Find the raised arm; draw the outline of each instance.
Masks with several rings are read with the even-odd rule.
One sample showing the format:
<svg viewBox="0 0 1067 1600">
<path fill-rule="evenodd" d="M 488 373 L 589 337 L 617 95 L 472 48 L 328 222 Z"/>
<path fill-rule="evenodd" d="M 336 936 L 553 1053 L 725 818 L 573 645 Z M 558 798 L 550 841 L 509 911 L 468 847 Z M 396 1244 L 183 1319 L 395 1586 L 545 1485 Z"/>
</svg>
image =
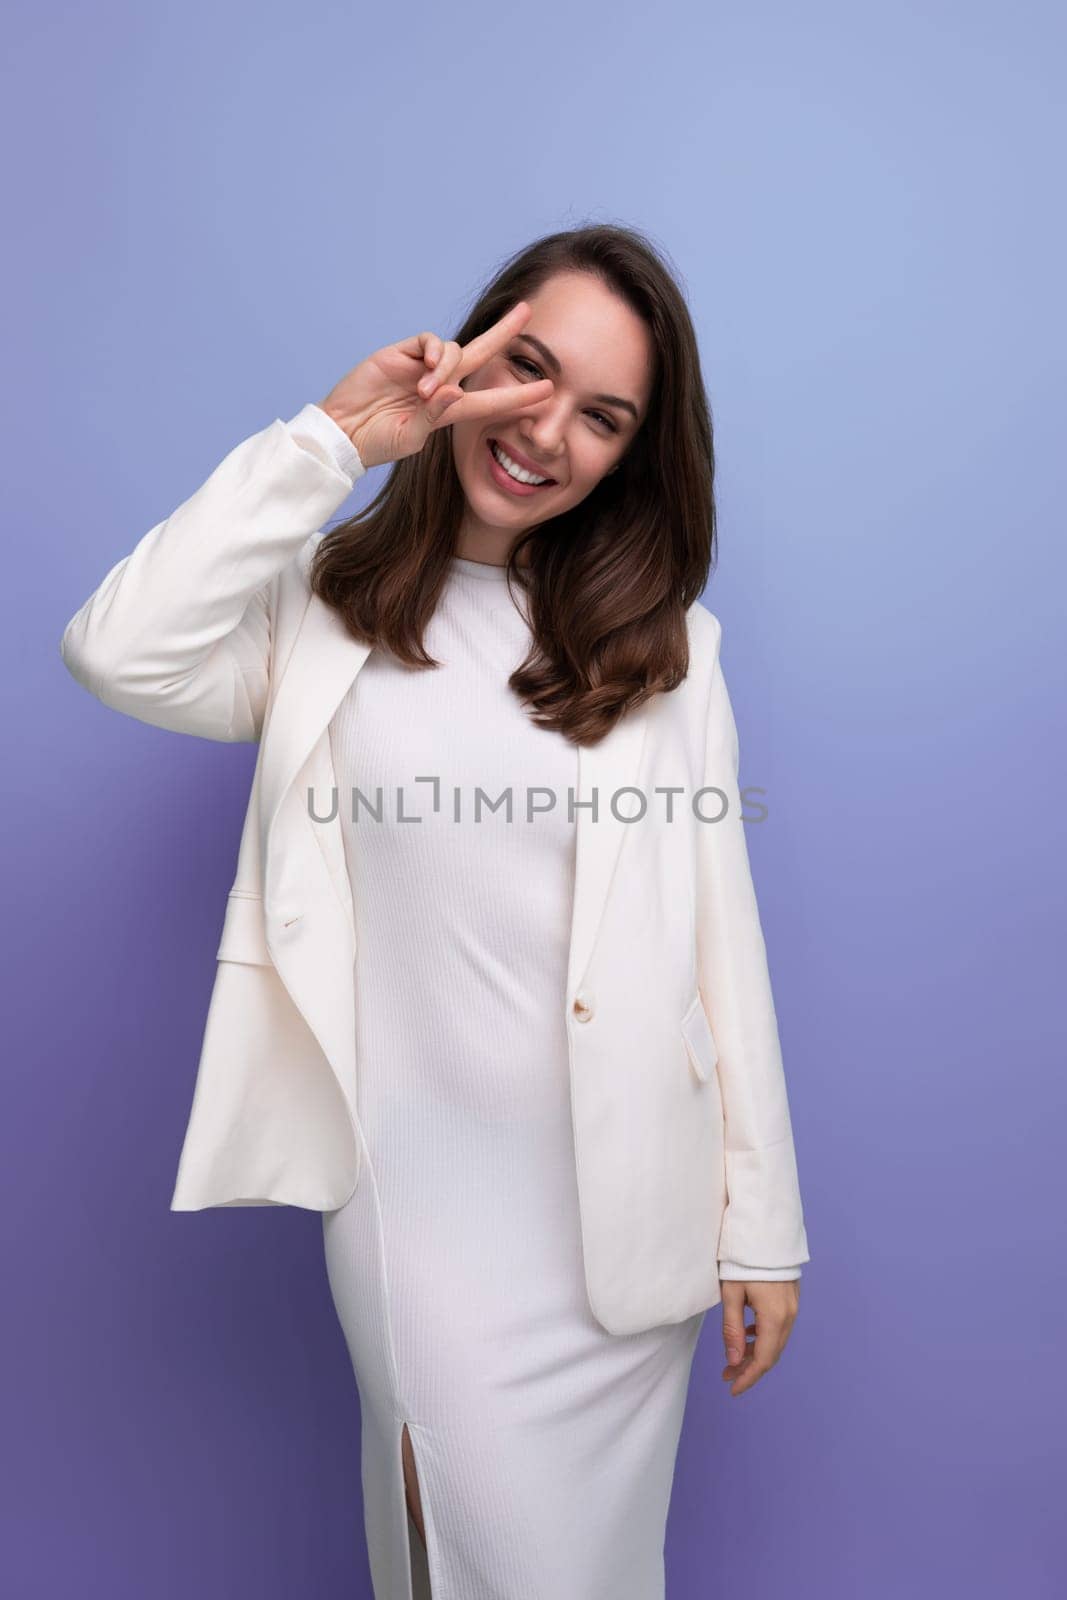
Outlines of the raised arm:
<svg viewBox="0 0 1067 1600">
<path fill-rule="evenodd" d="M 273 589 L 279 572 L 347 497 L 365 468 L 349 438 L 318 406 L 308 404 L 289 423 L 278 419 L 233 448 L 194 494 L 143 536 L 132 552 L 116 563 L 66 626 L 59 646 L 63 661 L 75 679 L 109 707 L 159 727 L 221 741 L 256 741 L 261 732 L 269 681 Z"/>
<path fill-rule="evenodd" d="M 289 424 L 278 419 L 234 448 L 190 499 L 145 534 L 133 551 L 114 566 L 63 631 L 60 654 L 72 675 L 106 705 L 156 726 L 222 741 L 257 741 L 262 730 L 270 675 L 271 623 L 278 574 L 345 499 L 364 470 L 417 453 L 433 431 L 462 419 L 503 416 L 536 404 L 552 394 L 552 380 L 464 391 L 460 382 L 498 351 L 531 314 L 522 300 L 463 347 L 427 331 L 379 349 L 344 376 L 320 405 L 307 405 Z"/>
</svg>

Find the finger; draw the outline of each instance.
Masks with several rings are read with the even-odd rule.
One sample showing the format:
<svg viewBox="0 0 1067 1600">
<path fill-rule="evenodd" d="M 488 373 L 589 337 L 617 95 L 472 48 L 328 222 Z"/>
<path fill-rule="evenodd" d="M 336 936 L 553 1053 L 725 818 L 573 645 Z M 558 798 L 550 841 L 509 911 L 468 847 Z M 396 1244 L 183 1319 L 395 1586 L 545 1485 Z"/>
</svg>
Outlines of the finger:
<svg viewBox="0 0 1067 1600">
<path fill-rule="evenodd" d="M 462 357 L 462 347 L 454 340 L 440 342 L 440 352 L 433 372 L 424 375 L 417 386 L 420 394 L 426 398 L 445 381 L 453 376 L 454 372 Z"/>
<path fill-rule="evenodd" d="M 771 1367 L 759 1361 L 752 1352 L 752 1346 L 748 1345 L 748 1353 L 738 1366 L 727 1366 L 721 1376 L 731 1384 L 731 1395 L 741 1394 L 760 1380 Z"/>
<path fill-rule="evenodd" d="M 785 1325 L 783 1321 L 772 1319 L 763 1313 L 757 1320 L 754 1343 L 751 1349 L 751 1364 L 748 1375 L 754 1374 L 757 1378 L 770 1370 L 777 1362 L 784 1346 Z"/>
<path fill-rule="evenodd" d="M 394 348 L 404 354 L 415 358 L 431 365 L 439 359 L 442 342 L 439 336 L 428 329 L 418 334 L 397 342 Z"/>
<path fill-rule="evenodd" d="M 745 1353 L 744 1299 L 740 1296 L 733 1293 L 728 1304 L 725 1295 L 723 1301 L 722 1334 L 728 1365 L 733 1368 L 738 1368 Z"/>
<path fill-rule="evenodd" d="M 463 421 L 489 418 L 517 413 L 550 398 L 555 386 L 551 379 L 544 379 L 504 389 L 497 388 L 461 392 L 462 397 L 450 415 L 450 421 Z"/>
<path fill-rule="evenodd" d="M 425 414 L 429 418 L 431 430 L 443 423 L 450 424 L 455 420 L 452 409 L 458 400 L 463 399 L 464 391 L 455 385 L 446 385 L 435 393 L 425 407 Z"/>
<path fill-rule="evenodd" d="M 532 312 L 528 302 L 520 301 L 489 328 L 463 346 L 462 358 L 454 374 L 458 378 L 466 377 L 483 365 L 506 344 L 525 323 Z"/>
<path fill-rule="evenodd" d="M 727 1355 L 728 1363 L 721 1374 L 724 1381 L 730 1382 L 732 1397 L 743 1393 L 762 1377 L 765 1370 L 756 1351 L 761 1336 L 760 1319 L 747 1324 L 743 1320 L 746 1301 L 740 1296 L 730 1296 L 740 1302 L 736 1307 L 724 1298 L 723 1327 L 724 1342 L 728 1345 Z M 740 1344 L 743 1352 L 739 1360 L 732 1360 L 731 1349 L 736 1350 Z"/>
</svg>

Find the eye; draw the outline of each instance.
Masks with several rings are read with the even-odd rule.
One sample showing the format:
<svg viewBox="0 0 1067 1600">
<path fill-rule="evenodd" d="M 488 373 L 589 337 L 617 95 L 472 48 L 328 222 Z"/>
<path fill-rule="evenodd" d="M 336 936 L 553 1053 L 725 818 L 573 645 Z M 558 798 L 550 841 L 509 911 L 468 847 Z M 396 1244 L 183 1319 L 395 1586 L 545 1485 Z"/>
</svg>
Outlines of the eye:
<svg viewBox="0 0 1067 1600">
<path fill-rule="evenodd" d="M 509 358 L 513 366 L 526 369 L 540 377 L 543 376 L 539 367 L 527 358 L 516 355 Z M 617 426 L 611 418 L 598 410 L 591 410 L 590 415 L 600 419 L 611 432 L 618 432 Z"/>
</svg>

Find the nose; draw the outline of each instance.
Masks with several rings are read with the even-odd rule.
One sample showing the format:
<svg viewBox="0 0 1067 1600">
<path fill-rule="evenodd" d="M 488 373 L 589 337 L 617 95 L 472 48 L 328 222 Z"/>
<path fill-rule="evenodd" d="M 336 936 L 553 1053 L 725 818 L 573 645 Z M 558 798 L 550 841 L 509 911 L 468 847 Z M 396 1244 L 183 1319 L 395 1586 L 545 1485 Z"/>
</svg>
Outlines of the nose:
<svg viewBox="0 0 1067 1600">
<path fill-rule="evenodd" d="M 560 457 L 565 424 L 563 407 L 554 405 L 552 397 L 530 408 L 525 417 L 520 419 L 519 428 L 520 434 L 529 445 L 531 455 L 548 467 Z"/>
</svg>

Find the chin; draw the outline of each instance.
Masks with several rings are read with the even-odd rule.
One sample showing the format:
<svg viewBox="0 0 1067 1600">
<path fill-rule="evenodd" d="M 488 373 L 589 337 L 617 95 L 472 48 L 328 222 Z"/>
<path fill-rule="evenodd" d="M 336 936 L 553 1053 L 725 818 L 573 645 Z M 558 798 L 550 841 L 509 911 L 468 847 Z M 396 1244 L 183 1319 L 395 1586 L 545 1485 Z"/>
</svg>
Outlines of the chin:
<svg viewBox="0 0 1067 1600">
<path fill-rule="evenodd" d="M 527 507 L 525 501 L 517 497 L 513 503 L 497 493 L 478 477 L 472 463 L 468 463 L 470 471 L 458 474 L 467 505 L 476 517 L 487 526 L 512 527 L 516 521 L 523 521 L 523 514 Z"/>
<path fill-rule="evenodd" d="M 482 492 L 478 486 L 472 491 L 461 480 L 467 508 L 485 527 L 510 526 L 513 520 L 506 515 L 507 507 L 502 508 L 494 496 Z"/>
</svg>

